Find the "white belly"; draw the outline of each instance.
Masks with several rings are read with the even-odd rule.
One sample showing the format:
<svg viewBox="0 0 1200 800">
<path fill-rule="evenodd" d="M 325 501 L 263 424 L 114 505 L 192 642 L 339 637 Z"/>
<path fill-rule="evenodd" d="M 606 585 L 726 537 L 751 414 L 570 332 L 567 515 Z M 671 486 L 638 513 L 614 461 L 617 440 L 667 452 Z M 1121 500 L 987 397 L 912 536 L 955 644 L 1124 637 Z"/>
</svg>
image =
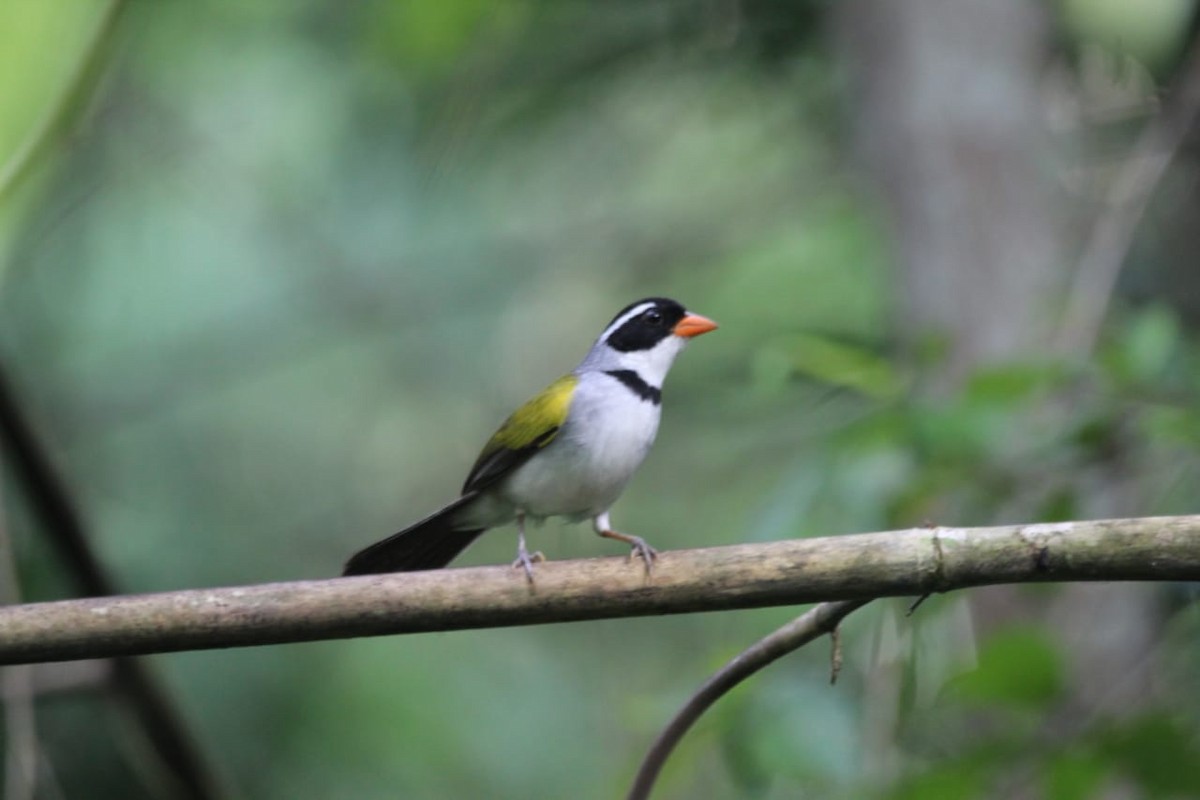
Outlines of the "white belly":
<svg viewBox="0 0 1200 800">
<path fill-rule="evenodd" d="M 590 402 L 579 397 L 572 405 L 567 422 L 553 441 L 500 485 L 498 493 L 514 507 L 514 512 L 523 512 L 532 517 L 565 516 L 582 519 L 604 512 L 614 503 L 646 456 L 657 432 L 661 407 L 642 400 L 625 387 L 606 377 L 601 377 L 598 391 L 588 393 Z"/>
</svg>

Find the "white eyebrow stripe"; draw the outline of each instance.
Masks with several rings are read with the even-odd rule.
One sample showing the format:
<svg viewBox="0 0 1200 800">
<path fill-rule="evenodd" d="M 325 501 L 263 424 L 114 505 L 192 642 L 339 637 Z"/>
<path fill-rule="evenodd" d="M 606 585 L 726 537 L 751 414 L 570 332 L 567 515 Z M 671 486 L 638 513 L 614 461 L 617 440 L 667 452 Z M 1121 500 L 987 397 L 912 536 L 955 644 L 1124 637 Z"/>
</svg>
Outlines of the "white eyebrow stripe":
<svg viewBox="0 0 1200 800">
<path fill-rule="evenodd" d="M 631 319 L 643 313 L 647 310 L 655 306 L 655 302 L 645 302 L 636 306 L 617 319 L 605 329 L 599 338 L 600 341 L 606 341 L 610 335 Z"/>
</svg>

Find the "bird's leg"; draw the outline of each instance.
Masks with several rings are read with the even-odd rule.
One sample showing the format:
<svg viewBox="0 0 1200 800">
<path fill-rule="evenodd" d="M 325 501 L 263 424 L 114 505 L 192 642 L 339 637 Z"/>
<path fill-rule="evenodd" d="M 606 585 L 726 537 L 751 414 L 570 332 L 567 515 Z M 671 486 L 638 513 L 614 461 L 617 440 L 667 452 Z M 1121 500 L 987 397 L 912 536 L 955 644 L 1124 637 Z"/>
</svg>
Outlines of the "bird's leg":
<svg viewBox="0 0 1200 800">
<path fill-rule="evenodd" d="M 657 555 L 657 550 L 640 537 L 622 533 L 612 530 L 608 512 L 605 512 L 596 516 L 593 521 L 594 529 L 599 536 L 624 542 L 631 545 L 630 560 L 635 554 L 643 560 L 647 575 L 651 572 L 652 565 Z"/>
<path fill-rule="evenodd" d="M 524 513 L 517 513 L 516 522 L 518 533 L 518 548 L 517 557 L 512 564 L 513 568 L 520 567 L 524 569 L 528 581 L 531 585 L 534 581 L 532 563 L 546 560 L 542 552 L 536 551 L 532 554 L 528 552 L 525 537 L 525 517 Z"/>
</svg>

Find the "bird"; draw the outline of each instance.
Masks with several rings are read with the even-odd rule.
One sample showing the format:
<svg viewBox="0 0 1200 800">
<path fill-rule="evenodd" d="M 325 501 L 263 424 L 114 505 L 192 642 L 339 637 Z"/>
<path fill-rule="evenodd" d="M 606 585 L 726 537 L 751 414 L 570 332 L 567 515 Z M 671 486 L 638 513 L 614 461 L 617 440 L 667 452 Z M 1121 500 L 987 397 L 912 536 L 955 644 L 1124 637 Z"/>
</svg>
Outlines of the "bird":
<svg viewBox="0 0 1200 800">
<path fill-rule="evenodd" d="M 541 552 L 529 553 L 525 540 L 526 522 L 561 516 L 574 523 L 589 519 L 597 535 L 627 543 L 649 571 L 658 552 L 639 537 L 613 530 L 609 511 L 647 455 L 655 439 L 660 421 L 663 381 L 679 353 L 692 338 L 718 328 L 715 322 L 666 297 L 652 297 L 633 302 L 616 314 L 575 369 L 553 382 L 510 415 L 487 442 L 467 475 L 458 498 L 410 526 L 355 553 L 345 562 L 344 576 L 439 569 L 446 566 L 486 530 L 515 521 L 518 535 L 516 566 L 533 582 L 533 562 L 545 560 Z"/>
</svg>

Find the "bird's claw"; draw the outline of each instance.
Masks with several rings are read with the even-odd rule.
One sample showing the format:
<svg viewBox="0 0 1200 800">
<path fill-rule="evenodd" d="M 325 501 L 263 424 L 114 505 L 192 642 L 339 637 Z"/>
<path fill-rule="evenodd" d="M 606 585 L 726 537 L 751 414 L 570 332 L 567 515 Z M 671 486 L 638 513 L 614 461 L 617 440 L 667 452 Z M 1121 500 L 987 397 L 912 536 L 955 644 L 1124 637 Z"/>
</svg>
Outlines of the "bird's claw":
<svg viewBox="0 0 1200 800">
<path fill-rule="evenodd" d="M 529 553 L 526 548 L 522 546 L 518 550 L 517 558 L 512 563 L 512 568 L 523 568 L 527 579 L 530 584 L 534 584 L 533 563 L 538 562 L 543 562 L 546 560 L 544 554 L 540 551 Z"/>
<path fill-rule="evenodd" d="M 658 555 L 658 551 L 639 537 L 634 536 L 630 538 L 631 549 L 628 558 L 631 562 L 635 555 L 643 560 L 647 575 L 650 574 L 653 564 Z"/>
<path fill-rule="evenodd" d="M 644 563 L 646 575 L 650 576 L 654 560 L 658 557 L 658 551 L 640 537 L 618 532 L 605 528 L 597 531 L 600 536 L 625 542 L 632 547 L 627 560 L 632 561 L 635 555 L 641 558 Z"/>
</svg>

